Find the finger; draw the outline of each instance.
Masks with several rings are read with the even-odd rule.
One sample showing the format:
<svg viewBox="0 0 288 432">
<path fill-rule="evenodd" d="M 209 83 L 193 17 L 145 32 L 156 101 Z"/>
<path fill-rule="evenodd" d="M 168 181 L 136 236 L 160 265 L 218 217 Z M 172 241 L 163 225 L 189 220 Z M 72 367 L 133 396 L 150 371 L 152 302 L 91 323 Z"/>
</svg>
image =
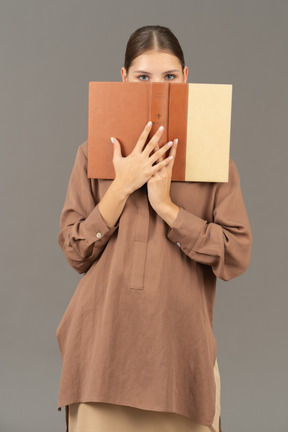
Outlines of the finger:
<svg viewBox="0 0 288 432">
<path fill-rule="evenodd" d="M 159 145 L 158 143 L 154 149 L 154 153 L 156 153 L 159 149 L 160 151 Z M 154 162 L 161 162 L 163 160 L 163 156 L 162 155 Z"/>
<path fill-rule="evenodd" d="M 142 152 L 142 150 L 146 142 L 152 126 L 152 122 L 150 120 L 146 125 L 139 138 L 133 150 L 133 151 L 138 152 Z"/>
<path fill-rule="evenodd" d="M 175 159 L 176 151 L 177 151 L 178 139 L 175 139 L 173 142 L 173 144 L 170 150 L 168 159 L 171 158 L 169 162 L 156 173 L 161 174 L 162 170 L 162 169 L 167 168 L 172 172 L 173 167 Z M 162 155 L 162 159 L 163 161 L 163 157 Z"/>
<path fill-rule="evenodd" d="M 158 160 L 163 161 L 164 159 L 163 155 L 167 152 L 174 142 L 170 141 L 169 142 L 159 149 L 159 145 L 157 143 L 158 149 L 158 150 L 154 152 L 154 153 L 150 158 L 150 159 L 153 163 Z M 170 153 L 169 154 L 170 156 Z"/>
<path fill-rule="evenodd" d="M 169 156 L 173 156 L 173 164 L 175 159 L 178 143 L 178 139 L 174 139 L 173 144 L 171 147 L 169 154 Z"/>
<path fill-rule="evenodd" d="M 178 139 L 175 139 L 173 142 L 173 144 L 170 150 L 169 155 L 170 156 L 172 156 L 171 163 L 169 165 L 169 169 L 170 167 L 172 171 L 172 169 L 175 161 L 175 159 L 178 143 Z"/>
<path fill-rule="evenodd" d="M 112 143 L 113 143 L 113 158 L 115 157 L 117 158 L 122 157 L 121 148 L 119 141 L 114 137 L 112 137 L 110 138 Z"/>
<path fill-rule="evenodd" d="M 178 139 L 176 139 L 173 141 L 173 145 L 171 149 L 170 153 L 173 157 L 174 161 L 175 159 L 176 154 L 177 150 L 178 144 Z"/>
<path fill-rule="evenodd" d="M 161 170 L 161 169 L 169 164 L 174 159 L 173 156 L 170 156 L 168 157 L 151 168 L 152 175 L 159 170 Z"/>
<path fill-rule="evenodd" d="M 143 155 L 144 153 L 148 157 L 153 150 L 154 148 L 158 143 L 163 133 L 164 129 L 164 127 L 163 126 L 160 126 L 156 132 L 150 140 L 147 145 L 143 151 Z"/>
</svg>

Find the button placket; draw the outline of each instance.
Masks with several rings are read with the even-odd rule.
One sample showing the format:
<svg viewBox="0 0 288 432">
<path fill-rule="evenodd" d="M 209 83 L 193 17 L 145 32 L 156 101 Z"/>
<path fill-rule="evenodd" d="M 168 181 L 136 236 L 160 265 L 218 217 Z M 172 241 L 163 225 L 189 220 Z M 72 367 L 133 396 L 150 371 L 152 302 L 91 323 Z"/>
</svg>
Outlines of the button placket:
<svg viewBox="0 0 288 432">
<path fill-rule="evenodd" d="M 134 240 L 132 262 L 131 274 L 130 289 L 144 289 L 144 279 L 146 260 L 148 242 L 149 224 L 149 206 L 148 199 L 146 193 L 146 189 L 143 188 L 136 191 L 135 194 L 135 205 L 137 213 L 136 217 L 135 230 L 135 235 Z"/>
</svg>

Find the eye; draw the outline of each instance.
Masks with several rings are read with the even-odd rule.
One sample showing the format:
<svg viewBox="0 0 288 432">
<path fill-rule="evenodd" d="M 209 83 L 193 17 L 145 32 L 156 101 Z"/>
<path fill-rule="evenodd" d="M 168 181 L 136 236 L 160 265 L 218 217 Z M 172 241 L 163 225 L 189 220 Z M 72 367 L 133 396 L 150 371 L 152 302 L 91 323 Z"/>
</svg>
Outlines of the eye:
<svg viewBox="0 0 288 432">
<path fill-rule="evenodd" d="M 144 81 L 147 79 L 142 79 L 142 77 L 144 77 L 148 78 L 148 76 L 146 75 L 141 75 L 137 77 L 139 78 L 139 79 Z"/>
<path fill-rule="evenodd" d="M 147 81 L 149 78 L 149 76 L 144 74 L 143 75 L 139 75 L 137 78 L 141 81 Z M 164 77 L 168 80 L 172 80 L 176 78 L 176 75 L 174 74 L 168 74 Z"/>
<path fill-rule="evenodd" d="M 172 79 L 173 79 L 177 77 L 173 74 L 167 74 L 166 77 L 172 77 Z M 171 79 L 167 79 L 170 80 L 171 80 Z"/>
</svg>

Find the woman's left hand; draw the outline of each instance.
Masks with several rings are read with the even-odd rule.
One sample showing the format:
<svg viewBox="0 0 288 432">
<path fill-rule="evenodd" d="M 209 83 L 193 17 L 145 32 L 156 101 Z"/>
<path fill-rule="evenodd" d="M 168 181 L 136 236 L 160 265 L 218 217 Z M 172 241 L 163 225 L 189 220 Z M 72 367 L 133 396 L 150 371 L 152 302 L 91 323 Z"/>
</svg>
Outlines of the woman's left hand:
<svg viewBox="0 0 288 432">
<path fill-rule="evenodd" d="M 156 212 L 160 209 L 162 205 L 170 206 L 172 203 L 170 195 L 170 189 L 172 173 L 172 169 L 174 164 L 178 142 L 179 140 L 175 139 L 170 149 L 169 156 L 173 156 L 170 162 L 160 170 L 153 174 L 147 182 L 147 186 L 148 198 L 151 205 Z M 157 163 L 163 161 L 163 155 L 155 162 Z M 155 152 L 160 149 L 158 145 L 154 150 Z"/>
</svg>

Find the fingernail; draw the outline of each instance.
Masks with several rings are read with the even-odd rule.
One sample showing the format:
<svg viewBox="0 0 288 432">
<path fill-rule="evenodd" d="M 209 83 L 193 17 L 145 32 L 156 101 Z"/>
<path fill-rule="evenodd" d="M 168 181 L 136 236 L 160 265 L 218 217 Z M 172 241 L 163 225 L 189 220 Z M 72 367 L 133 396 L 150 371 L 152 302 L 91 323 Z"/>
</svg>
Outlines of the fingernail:
<svg viewBox="0 0 288 432">
<path fill-rule="evenodd" d="M 178 139 L 176 139 L 174 140 L 175 144 L 178 144 Z"/>
<path fill-rule="evenodd" d="M 160 126 L 159 129 L 159 131 L 162 131 L 164 128 L 164 126 Z"/>
<path fill-rule="evenodd" d="M 147 124 L 147 126 L 151 126 L 152 125 L 152 121 L 149 121 Z"/>
<path fill-rule="evenodd" d="M 110 138 L 112 143 L 114 144 L 115 142 L 113 137 Z"/>
<path fill-rule="evenodd" d="M 171 146 L 173 143 L 173 141 L 171 141 L 166 144 L 169 146 Z"/>
</svg>

